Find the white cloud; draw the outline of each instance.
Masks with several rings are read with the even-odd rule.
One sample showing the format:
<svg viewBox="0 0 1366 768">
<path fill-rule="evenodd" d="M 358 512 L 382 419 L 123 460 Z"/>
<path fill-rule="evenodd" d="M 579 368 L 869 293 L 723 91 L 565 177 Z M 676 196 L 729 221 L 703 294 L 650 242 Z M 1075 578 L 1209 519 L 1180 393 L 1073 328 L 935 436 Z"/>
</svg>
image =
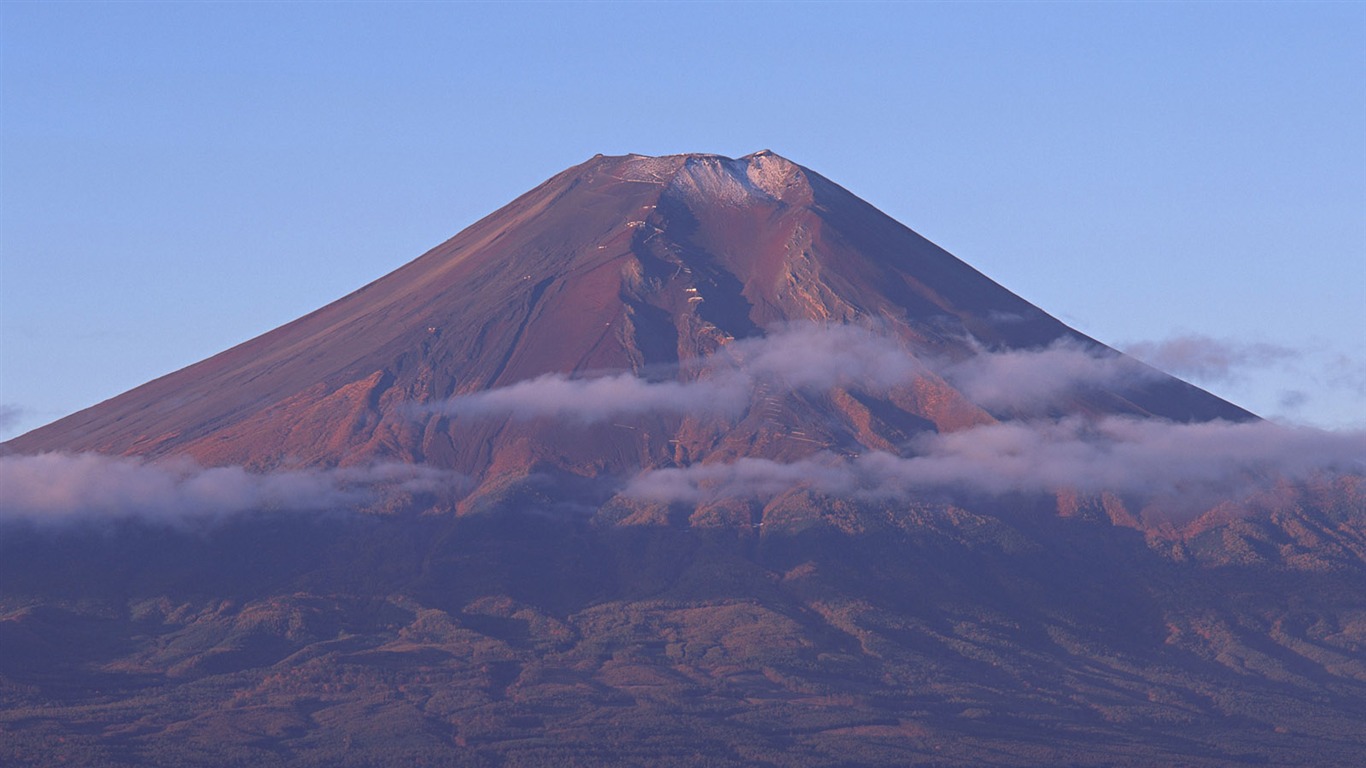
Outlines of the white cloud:
<svg viewBox="0 0 1366 768">
<path fill-rule="evenodd" d="M 742 409 L 750 387 L 749 382 L 732 374 L 686 382 L 674 381 L 653 382 L 626 373 L 593 378 L 574 379 L 558 374 L 549 374 L 504 387 L 452 399 L 428 409 L 452 415 L 511 415 L 521 418 L 551 417 L 584 422 L 596 422 L 616 417 L 644 413 L 735 412 Z"/>
<path fill-rule="evenodd" d="M 460 396 L 426 408 L 451 415 L 497 415 L 525 418 L 549 417 L 590 422 L 643 413 L 683 413 L 732 414 L 740 412 L 760 387 L 788 391 L 824 391 L 838 386 L 878 394 L 925 374 L 939 373 L 985 408 L 1032 408 L 1046 405 L 1063 396 L 1093 388 L 1120 388 L 1159 376 L 1158 372 L 1106 349 L 1064 339 L 1046 348 L 995 352 L 983 350 L 964 360 L 917 358 L 895 334 L 854 325 L 802 323 L 779 327 L 763 337 L 734 342 L 678 371 L 679 379 L 653 381 L 622 373 L 583 379 L 554 373 L 488 391 Z"/>
<path fill-rule="evenodd" d="M 391 463 L 360 467 L 284 470 L 256 473 L 237 466 L 204 468 L 186 459 L 158 462 L 90 453 L 0 456 L 0 487 L 5 491 L 0 503 L 0 520 L 24 520 L 40 522 L 86 519 L 140 518 L 171 522 L 194 518 L 211 518 L 253 510 L 333 510 L 374 503 L 389 494 L 431 492 L 458 486 L 463 479 L 453 473 L 419 465 Z"/>
<path fill-rule="evenodd" d="M 978 354 L 961 361 L 937 363 L 934 367 L 971 400 L 986 409 L 1033 409 L 1048 405 L 1064 395 L 1098 389 L 1120 389 L 1160 377 L 1161 373 L 1103 347 L 1087 346 L 1078 341 L 1061 339 L 1047 347 L 1038 349 L 995 351 L 979 350 Z"/>
<path fill-rule="evenodd" d="M 495 389 L 454 398 L 425 408 L 450 415 L 504 415 L 519 418 L 551 417 L 591 423 L 641 413 L 684 413 L 733 414 L 741 412 L 760 384 L 787 390 L 822 390 L 837 386 L 855 386 L 868 391 L 882 391 L 910 379 L 924 367 L 908 353 L 896 337 L 853 325 L 796 324 L 775 329 L 769 336 L 735 342 L 679 371 L 684 379 L 653 381 L 624 373 L 577 379 L 561 374 L 549 374 Z"/>
<path fill-rule="evenodd" d="M 1091 422 L 1080 418 L 994 424 L 951 433 L 926 436 L 915 445 L 915 455 L 904 457 L 878 451 L 850 459 L 826 453 L 788 464 L 758 458 L 645 472 L 628 483 L 624 494 L 659 500 L 692 502 L 734 496 L 767 498 L 794 487 L 809 487 L 829 494 L 883 497 L 906 497 L 948 491 L 994 494 L 1048 492 L 1068 488 L 1089 492 L 1111 491 L 1149 499 L 1180 498 L 1192 505 L 1233 493 L 1240 494 L 1279 480 L 1302 480 L 1321 472 L 1366 473 L 1366 432 L 1328 432 L 1264 422 L 1183 424 L 1151 419 L 1111 417 Z"/>
</svg>

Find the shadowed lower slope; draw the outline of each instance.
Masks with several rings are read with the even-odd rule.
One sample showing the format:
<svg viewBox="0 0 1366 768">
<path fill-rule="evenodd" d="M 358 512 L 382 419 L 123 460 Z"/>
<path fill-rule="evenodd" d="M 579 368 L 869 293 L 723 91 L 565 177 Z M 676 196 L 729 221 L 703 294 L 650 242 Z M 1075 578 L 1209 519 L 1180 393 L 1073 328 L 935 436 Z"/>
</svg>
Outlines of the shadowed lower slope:
<svg viewBox="0 0 1366 768">
<path fill-rule="evenodd" d="M 0 542 L 0 730 L 0 760 L 7 765 L 437 765 L 710 766 L 1355 765 L 1366 742 L 1358 725 L 1366 715 L 1365 621 L 1359 584 L 1366 575 L 1366 514 L 1360 488 L 1321 488 L 1264 495 L 1255 518 L 1213 521 L 1185 537 L 1159 540 L 1084 513 L 1063 519 L 1047 507 L 829 506 L 782 531 L 643 525 L 600 525 L 538 511 L 458 518 L 241 518 L 209 531 L 178 531 L 138 524 L 103 530 L 6 531 Z"/>
</svg>

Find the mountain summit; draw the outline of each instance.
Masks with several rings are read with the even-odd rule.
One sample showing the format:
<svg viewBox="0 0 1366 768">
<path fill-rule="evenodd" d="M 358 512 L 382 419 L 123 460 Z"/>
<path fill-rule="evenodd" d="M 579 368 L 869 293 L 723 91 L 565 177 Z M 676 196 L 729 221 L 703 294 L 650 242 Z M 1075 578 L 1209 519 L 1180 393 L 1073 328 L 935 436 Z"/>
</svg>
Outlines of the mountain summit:
<svg viewBox="0 0 1366 768">
<path fill-rule="evenodd" d="M 897 450 L 920 432 L 946 432 L 1012 417 L 1012 408 L 982 400 L 930 366 L 887 392 L 861 393 L 841 389 L 815 397 L 760 390 L 720 422 L 686 410 L 574 425 L 502 415 L 472 415 L 440 404 L 549 375 L 586 378 L 617 372 L 684 383 L 703 375 L 718 352 L 797 324 L 856 325 L 896 340 L 911 357 L 961 363 L 981 354 L 1064 345 L 1101 356 L 1115 353 L 1056 320 L 826 178 L 767 150 L 736 159 L 708 154 L 597 156 L 553 177 L 424 255 L 340 300 L 239 346 L 10 441 L 6 447 L 21 454 L 57 450 L 143 456 L 188 455 L 207 465 L 244 465 L 253 469 L 395 460 L 452 469 L 486 483 L 545 469 L 588 477 L 734 457 L 796 458 L 817 451 Z M 1151 371 L 1140 386 L 1091 388 L 1054 407 L 1059 412 L 1153 416 L 1176 421 L 1252 418 L 1250 414 L 1194 387 Z"/>
</svg>

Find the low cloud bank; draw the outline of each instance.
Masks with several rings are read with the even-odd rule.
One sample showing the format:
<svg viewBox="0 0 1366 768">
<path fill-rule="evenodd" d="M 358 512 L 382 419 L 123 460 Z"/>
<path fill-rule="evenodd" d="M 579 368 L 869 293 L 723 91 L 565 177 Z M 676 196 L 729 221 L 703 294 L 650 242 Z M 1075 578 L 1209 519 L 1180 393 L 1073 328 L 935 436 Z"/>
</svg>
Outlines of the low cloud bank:
<svg viewBox="0 0 1366 768">
<path fill-rule="evenodd" d="M 70 520 L 135 518 L 171 522 L 193 519 L 210 519 L 253 510 L 307 511 L 347 509 L 376 503 L 393 494 L 433 492 L 452 487 L 462 479 L 452 473 L 419 465 L 392 463 L 360 467 L 284 470 L 256 473 L 237 466 L 205 468 L 187 460 L 155 462 L 90 453 L 49 453 L 34 455 L 0 456 L 0 521 L 56 522 Z"/>
<path fill-rule="evenodd" d="M 1014 422 L 983 426 L 953 433 L 925 436 L 914 445 L 915 455 L 904 457 L 878 451 L 851 458 L 822 453 L 801 461 L 785 463 L 759 459 L 658 470 L 638 475 L 624 488 L 627 495 L 655 500 L 695 502 L 727 497 L 770 497 L 794 487 L 808 487 L 824 493 L 872 498 L 900 498 L 949 491 L 994 494 L 1049 492 L 1067 488 L 1088 492 L 1110 491 L 1148 499 L 1177 499 L 1195 505 L 1233 493 L 1240 495 L 1279 480 L 1303 480 L 1322 472 L 1366 473 L 1366 432 L 1332 432 L 1282 426 L 1268 422 L 1179 424 L 1165 421 L 1113 417 L 1092 421 L 1076 418 L 1047 422 Z"/>
<path fill-rule="evenodd" d="M 794 324 L 778 328 L 765 337 L 734 342 L 684 368 L 690 379 L 653 381 L 624 373 L 584 379 L 553 373 L 500 388 L 458 397 L 425 408 L 448 415 L 496 415 L 523 418 L 551 417 L 582 422 L 594 422 L 645 413 L 738 414 L 758 391 L 824 391 L 838 386 L 878 394 L 927 374 L 941 375 L 985 408 L 1029 409 L 1043 407 L 1062 397 L 1092 388 L 1117 388 L 1144 383 L 1160 373 L 1105 348 L 1063 339 L 1046 348 L 995 352 L 982 349 L 966 360 L 915 357 L 895 334 L 847 324 Z"/>
</svg>

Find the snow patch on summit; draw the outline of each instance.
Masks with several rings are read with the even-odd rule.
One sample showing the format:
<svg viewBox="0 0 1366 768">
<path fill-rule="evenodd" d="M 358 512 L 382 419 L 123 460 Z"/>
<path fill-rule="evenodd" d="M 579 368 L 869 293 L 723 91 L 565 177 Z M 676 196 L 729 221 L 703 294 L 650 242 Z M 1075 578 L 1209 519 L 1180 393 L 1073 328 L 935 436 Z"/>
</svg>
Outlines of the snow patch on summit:
<svg viewBox="0 0 1366 768">
<path fill-rule="evenodd" d="M 742 207 L 757 200 L 777 200 L 800 203 L 805 198 L 808 202 L 811 192 L 810 180 L 800 166 L 768 150 L 763 150 L 737 159 L 711 154 L 668 155 L 659 157 L 632 154 L 624 157 L 613 175 L 620 180 L 666 184 L 690 201 Z"/>
<path fill-rule="evenodd" d="M 749 182 L 772 198 L 783 200 L 789 199 L 794 190 L 809 194 L 810 188 L 805 174 L 800 166 L 766 149 L 742 159 L 747 162 L 746 172 Z"/>
<path fill-rule="evenodd" d="M 664 184 L 677 172 L 678 164 L 676 156 L 654 157 L 634 154 L 627 157 L 628 162 L 621 164 L 621 180 Z"/>
<path fill-rule="evenodd" d="M 746 161 L 714 156 L 689 156 L 683 167 L 675 177 L 672 186 L 684 195 L 684 199 L 738 206 L 752 201 L 755 196 L 766 198 L 771 196 L 751 183 L 747 173 L 748 167 Z"/>
</svg>

